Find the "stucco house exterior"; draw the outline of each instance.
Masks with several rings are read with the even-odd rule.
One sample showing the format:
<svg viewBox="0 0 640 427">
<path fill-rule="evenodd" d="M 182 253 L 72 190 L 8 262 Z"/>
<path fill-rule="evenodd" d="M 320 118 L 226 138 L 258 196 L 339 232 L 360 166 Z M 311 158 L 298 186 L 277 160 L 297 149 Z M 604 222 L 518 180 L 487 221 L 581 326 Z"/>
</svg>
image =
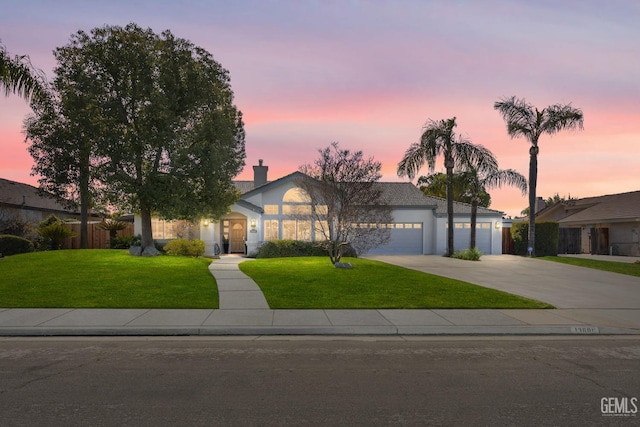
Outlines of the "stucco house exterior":
<svg viewBox="0 0 640 427">
<path fill-rule="evenodd" d="M 536 215 L 536 221 L 542 221 L 549 220 L 558 222 L 560 227 L 559 253 L 580 253 L 640 256 L 640 191 L 633 191 L 624 193 L 577 199 L 572 199 L 562 203 L 557 203 L 540 210 Z"/>
<path fill-rule="evenodd" d="M 303 175 L 298 171 L 272 181 L 267 180 L 268 167 L 260 162 L 254 169 L 254 181 L 236 181 L 236 185 L 242 195 L 239 201 L 230 207 L 230 213 L 218 221 L 202 218 L 195 230 L 177 222 L 171 223 L 155 219 L 151 222 L 155 240 L 165 240 L 177 237 L 197 237 L 204 241 L 207 255 L 215 255 L 218 249 L 223 253 L 254 254 L 263 242 L 278 239 L 315 240 L 314 226 L 307 221 L 302 221 L 292 217 L 291 213 L 304 202 L 296 184 Z M 391 238 L 388 244 L 374 249 L 368 253 L 381 254 L 445 254 L 447 229 L 446 200 L 439 198 L 426 196 L 410 182 L 379 182 L 384 197 L 393 210 L 393 222 L 385 225 L 390 229 Z M 477 247 L 485 254 L 502 254 L 502 212 L 479 207 L 477 219 Z M 454 250 L 461 250 L 469 247 L 471 206 L 463 203 L 454 203 L 455 232 Z M 134 233 L 139 234 L 141 229 L 140 220 L 136 217 Z"/>
</svg>

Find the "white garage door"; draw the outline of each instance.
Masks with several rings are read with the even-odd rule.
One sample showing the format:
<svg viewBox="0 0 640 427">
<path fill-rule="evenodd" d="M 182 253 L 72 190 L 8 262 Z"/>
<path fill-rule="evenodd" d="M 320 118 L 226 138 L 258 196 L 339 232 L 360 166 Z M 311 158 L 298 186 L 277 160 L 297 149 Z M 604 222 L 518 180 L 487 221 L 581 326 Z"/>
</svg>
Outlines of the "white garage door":
<svg viewBox="0 0 640 427">
<path fill-rule="evenodd" d="M 479 223 L 476 224 L 476 247 L 484 254 L 491 254 L 491 223 Z M 456 223 L 454 230 L 454 248 L 455 252 L 469 248 L 470 242 L 470 232 L 471 230 L 470 223 Z"/>
<path fill-rule="evenodd" d="M 395 223 L 388 225 L 390 229 L 390 240 L 388 244 L 370 250 L 368 254 L 387 255 L 419 255 L 423 253 L 423 228 L 422 223 Z"/>
</svg>

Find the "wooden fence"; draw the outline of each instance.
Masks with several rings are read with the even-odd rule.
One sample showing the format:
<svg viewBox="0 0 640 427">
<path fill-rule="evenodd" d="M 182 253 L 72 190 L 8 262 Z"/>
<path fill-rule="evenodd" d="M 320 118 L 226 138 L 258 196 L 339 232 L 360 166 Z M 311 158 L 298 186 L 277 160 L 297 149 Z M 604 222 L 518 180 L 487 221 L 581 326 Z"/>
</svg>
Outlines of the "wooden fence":
<svg viewBox="0 0 640 427">
<path fill-rule="evenodd" d="M 88 224 L 87 231 L 88 249 L 102 249 L 109 248 L 109 232 L 98 227 L 99 222 L 89 222 Z M 65 225 L 77 234 L 75 237 L 65 239 L 62 248 L 65 249 L 80 249 L 80 222 L 65 223 Z M 117 232 L 117 236 L 133 236 L 134 223 L 130 223 L 125 229 Z"/>
</svg>

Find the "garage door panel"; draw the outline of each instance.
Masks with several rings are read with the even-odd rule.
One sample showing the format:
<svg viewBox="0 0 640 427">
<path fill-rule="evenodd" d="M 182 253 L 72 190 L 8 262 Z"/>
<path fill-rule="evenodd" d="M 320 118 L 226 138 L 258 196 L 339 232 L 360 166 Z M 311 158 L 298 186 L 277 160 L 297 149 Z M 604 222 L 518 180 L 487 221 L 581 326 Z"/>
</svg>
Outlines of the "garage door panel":
<svg viewBox="0 0 640 427">
<path fill-rule="evenodd" d="M 491 254 L 491 228 L 476 228 L 476 248 L 480 250 L 484 254 Z M 456 228 L 454 231 L 454 249 L 455 252 L 470 248 L 470 238 L 471 232 L 470 228 Z"/>
<path fill-rule="evenodd" d="M 401 255 L 422 254 L 423 234 L 423 230 L 421 229 L 394 229 L 390 230 L 390 240 L 388 244 L 375 248 L 369 251 L 368 254 L 385 255 Z"/>
</svg>

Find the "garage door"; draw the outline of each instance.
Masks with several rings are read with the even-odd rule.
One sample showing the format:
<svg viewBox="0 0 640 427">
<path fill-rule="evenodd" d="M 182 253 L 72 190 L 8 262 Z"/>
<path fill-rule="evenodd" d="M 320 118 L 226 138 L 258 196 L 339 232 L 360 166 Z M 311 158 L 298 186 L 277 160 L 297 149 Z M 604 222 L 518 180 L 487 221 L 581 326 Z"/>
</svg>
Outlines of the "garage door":
<svg viewBox="0 0 640 427">
<path fill-rule="evenodd" d="M 370 250 L 368 254 L 387 255 L 419 255 L 423 253 L 423 230 L 422 223 L 395 223 L 388 225 L 390 229 L 390 240 L 388 244 Z"/>
<path fill-rule="evenodd" d="M 491 223 L 476 223 L 476 247 L 484 254 L 491 254 Z M 463 250 L 469 248 L 470 242 L 470 234 L 471 230 L 470 223 L 456 223 L 454 230 L 454 250 L 457 251 Z"/>
</svg>

